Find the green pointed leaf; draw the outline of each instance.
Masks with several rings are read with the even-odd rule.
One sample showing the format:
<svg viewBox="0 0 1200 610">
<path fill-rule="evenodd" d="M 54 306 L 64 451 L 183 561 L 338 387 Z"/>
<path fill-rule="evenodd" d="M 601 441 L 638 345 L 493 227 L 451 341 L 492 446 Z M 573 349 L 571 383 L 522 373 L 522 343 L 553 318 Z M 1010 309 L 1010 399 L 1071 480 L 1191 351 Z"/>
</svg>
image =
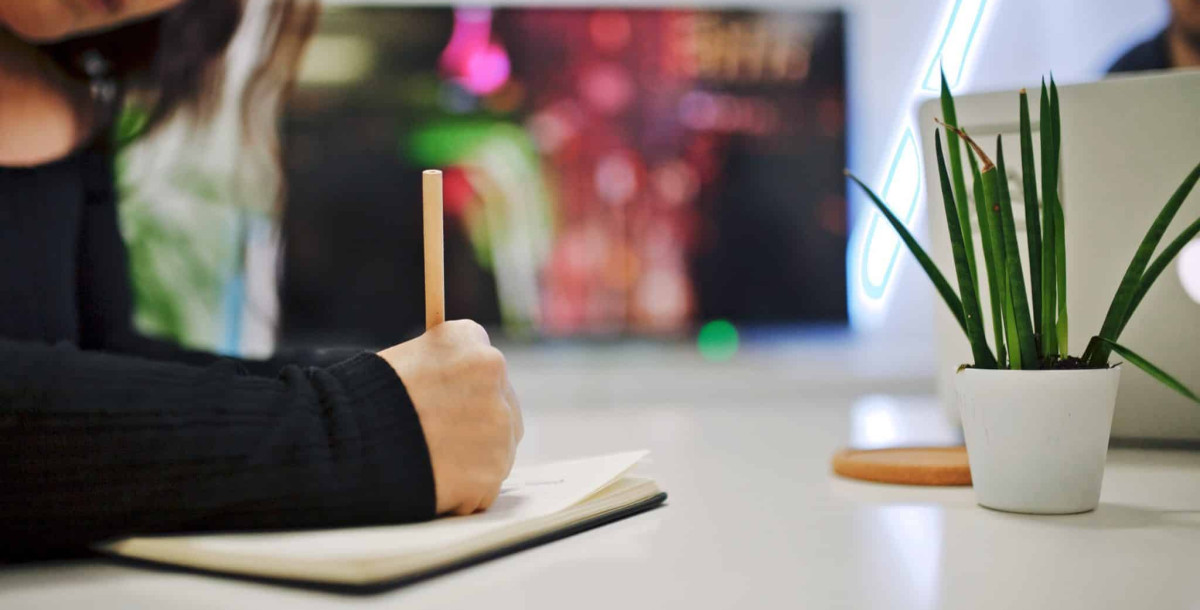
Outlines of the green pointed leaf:
<svg viewBox="0 0 1200 610">
<path fill-rule="evenodd" d="M 976 149 L 984 164 L 980 174 L 985 205 L 989 215 L 989 227 L 995 247 L 994 255 L 998 269 L 997 286 L 1000 298 L 1007 345 L 1009 365 L 1011 369 L 1021 369 L 1025 365 L 1020 348 L 1020 343 L 1009 285 L 1009 270 L 1006 251 L 1007 236 L 999 202 L 997 169 L 976 145 Z"/>
<path fill-rule="evenodd" d="M 1010 296 L 1021 360 L 1025 368 L 1036 368 L 1038 360 L 1021 264 L 1003 151 L 1001 138 L 998 134 L 996 141 L 997 200 L 1003 225 L 1004 245 L 1008 292 Z"/>
<path fill-rule="evenodd" d="M 1068 330 L 1069 322 L 1067 302 L 1067 282 L 1065 232 L 1065 220 L 1061 201 L 1055 196 L 1055 219 L 1055 271 L 1057 306 L 1057 317 L 1055 330 L 1059 356 L 1064 358 L 1068 357 L 1069 341 Z"/>
<path fill-rule="evenodd" d="M 1019 94 L 1020 108 L 1020 144 L 1027 243 L 1028 248 L 1033 321 L 1035 335 L 1040 338 L 1043 334 L 1042 321 L 1042 309 L 1043 305 L 1041 269 L 1042 253 L 1041 223 L 1039 219 L 1039 205 L 1030 118 L 1027 93 L 1023 88 Z"/>
<path fill-rule="evenodd" d="M 1025 368 L 1020 347 L 1020 343 L 1009 285 L 1009 269 L 1004 245 L 1006 241 L 1005 228 L 998 203 L 996 171 L 995 167 L 981 173 L 985 195 L 985 204 L 991 211 L 990 226 L 995 233 L 998 246 L 997 253 L 1000 271 L 998 286 L 1001 300 L 1010 365 L 1013 370 Z"/>
<path fill-rule="evenodd" d="M 983 329 L 980 310 L 974 280 L 967 259 L 961 226 L 957 214 L 959 207 L 956 203 L 947 170 L 941 142 L 940 129 L 935 134 L 935 149 L 940 181 L 955 268 L 957 273 L 968 339 L 971 346 L 976 368 L 996 369 L 996 361 L 988 347 Z"/>
<path fill-rule="evenodd" d="M 1197 164 L 1161 210 L 1139 246 L 1124 275 L 1109 308 L 1100 332 L 1099 337 L 1110 342 L 1117 340 L 1131 313 L 1129 306 L 1137 292 L 1148 263 L 1170 223 L 1200 177 L 1200 164 Z M 1083 358 L 1092 366 L 1101 366 L 1106 362 L 1109 354 L 1107 343 L 1093 342 Z"/>
<path fill-rule="evenodd" d="M 1127 314 L 1120 330 L 1123 331 L 1131 318 L 1133 313 L 1141 302 L 1150 288 L 1161 274 L 1179 253 L 1185 247 L 1200 234 L 1200 218 L 1198 218 L 1164 249 L 1147 268 L 1127 309 Z"/>
<path fill-rule="evenodd" d="M 998 368 L 1007 368 L 1008 364 L 1007 348 L 1004 333 L 1003 303 L 1000 296 L 999 284 L 1004 276 L 1001 266 L 1002 256 L 1002 247 L 998 233 L 992 226 L 989 210 L 986 205 L 983 188 L 983 183 L 975 156 L 969 146 L 967 150 L 973 181 L 973 191 L 984 256 L 993 326 L 994 342 Z"/>
<path fill-rule="evenodd" d="M 1093 339 L 1114 351 L 1164 385 L 1172 389 L 1200 405 L 1200 397 L 1160 368 L 1131 350 L 1113 341 L 1098 336 Z"/>
<path fill-rule="evenodd" d="M 1050 106 L 1054 156 L 1051 165 L 1054 169 L 1052 186 L 1055 223 L 1055 269 L 1057 312 L 1056 330 L 1059 355 L 1065 359 L 1068 355 L 1069 348 L 1068 325 L 1066 252 L 1065 231 L 1065 221 L 1061 198 L 1058 192 L 1058 179 L 1061 162 L 1061 127 L 1058 91 L 1052 75 L 1051 77 L 1050 90 Z"/>
<path fill-rule="evenodd" d="M 1053 194 L 1057 181 L 1051 161 L 1057 155 L 1053 150 L 1053 126 L 1051 117 L 1050 96 L 1043 79 L 1041 89 L 1039 123 L 1042 179 L 1042 235 L 1041 258 L 1041 356 L 1046 357 L 1058 353 L 1057 326 L 1056 238 L 1054 204 Z"/>
<path fill-rule="evenodd" d="M 927 254 L 904 225 L 878 196 L 864 183 L 858 178 L 847 170 L 845 175 L 861 188 L 868 196 L 870 200 L 898 234 L 906 246 L 916 259 L 937 290 L 965 333 L 967 330 L 961 302 L 951 286 Z"/>
<path fill-rule="evenodd" d="M 979 276 L 976 261 L 973 234 L 971 229 L 968 196 L 965 183 L 959 139 L 958 135 L 952 130 L 947 130 L 946 135 L 947 150 L 958 219 L 962 232 L 964 246 L 966 250 L 967 261 L 974 287 L 978 288 Z M 954 101 L 950 91 L 943 71 L 941 75 L 941 106 L 947 124 L 958 126 Z"/>
</svg>

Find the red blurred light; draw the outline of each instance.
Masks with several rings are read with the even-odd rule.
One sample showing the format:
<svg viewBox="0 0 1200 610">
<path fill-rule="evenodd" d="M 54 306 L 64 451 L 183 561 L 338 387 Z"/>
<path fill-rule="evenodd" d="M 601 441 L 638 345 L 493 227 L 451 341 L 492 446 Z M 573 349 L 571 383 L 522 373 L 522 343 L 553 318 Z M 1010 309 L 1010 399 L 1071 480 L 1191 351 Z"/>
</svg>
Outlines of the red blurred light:
<svg viewBox="0 0 1200 610">
<path fill-rule="evenodd" d="M 470 183 L 464 170 L 460 166 L 443 169 L 443 187 L 444 207 L 446 215 L 451 217 L 460 218 L 464 215 L 471 202 L 477 197 Z"/>
<path fill-rule="evenodd" d="M 593 44 L 599 49 L 606 52 L 614 53 L 621 50 L 629 43 L 632 28 L 628 16 L 622 13 L 612 12 L 597 12 L 589 19 L 589 31 Z"/>
</svg>

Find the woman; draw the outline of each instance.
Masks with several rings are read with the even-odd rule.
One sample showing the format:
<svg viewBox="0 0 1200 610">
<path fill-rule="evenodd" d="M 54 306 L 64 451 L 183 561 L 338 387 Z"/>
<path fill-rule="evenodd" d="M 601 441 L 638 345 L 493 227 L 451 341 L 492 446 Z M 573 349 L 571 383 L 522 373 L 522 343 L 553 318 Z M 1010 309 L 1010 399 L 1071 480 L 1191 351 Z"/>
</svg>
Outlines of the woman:
<svg viewBox="0 0 1200 610">
<path fill-rule="evenodd" d="M 220 360 L 139 337 L 133 332 L 125 254 L 117 227 L 109 137 L 112 118 L 123 98 L 145 105 L 151 119 L 143 133 L 182 108 L 204 115 L 223 52 L 249 0 L 0 0 L 0 309 L 0 555 L 18 559 L 78 553 L 99 540 L 134 533 L 359 525 L 428 518 L 441 513 L 469 513 L 490 506 L 510 468 L 523 426 L 502 358 L 481 327 L 470 321 L 448 322 L 420 337 L 379 352 L 360 354 L 326 367 Z M 270 57 L 255 77 L 262 83 L 287 82 L 313 21 L 312 7 L 281 0 L 270 5 Z M 246 370 L 271 370 L 272 377 L 251 375 Z"/>
</svg>

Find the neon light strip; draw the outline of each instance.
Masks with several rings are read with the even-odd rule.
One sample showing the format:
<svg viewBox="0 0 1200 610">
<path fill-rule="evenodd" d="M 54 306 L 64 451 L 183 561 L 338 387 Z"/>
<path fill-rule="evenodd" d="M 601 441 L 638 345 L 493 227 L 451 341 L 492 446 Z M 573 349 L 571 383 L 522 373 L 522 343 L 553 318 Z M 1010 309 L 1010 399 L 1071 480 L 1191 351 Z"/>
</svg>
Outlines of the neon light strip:
<svg viewBox="0 0 1200 610">
<path fill-rule="evenodd" d="M 915 139 L 911 128 L 906 128 L 894 155 L 881 195 L 882 199 L 897 216 L 902 219 L 906 226 L 911 224 L 920 190 L 920 161 Z M 875 235 L 882 217 L 878 212 L 872 214 L 866 235 L 861 267 L 863 292 L 872 299 L 881 298 L 893 271 L 899 252 L 899 239 L 889 227 L 887 234 Z"/>
<path fill-rule="evenodd" d="M 966 63 L 966 58 L 983 16 L 984 6 L 987 0 L 973 0 L 966 9 L 961 11 L 962 21 L 957 20 L 965 0 L 958 0 L 952 10 L 948 25 L 939 44 L 938 49 L 928 67 L 923 83 L 923 88 L 929 92 L 940 93 L 940 82 L 938 69 L 939 60 L 946 73 L 948 86 L 953 90 L 959 85 Z M 970 23 L 969 30 L 966 24 Z"/>
<path fill-rule="evenodd" d="M 948 84 L 953 90 L 963 82 L 966 75 L 969 55 L 973 43 L 980 31 L 987 0 L 954 0 L 944 29 L 922 79 L 907 98 L 906 107 L 910 107 L 930 91 L 940 91 L 939 66 L 946 67 Z M 909 226 L 914 225 L 918 198 L 922 184 L 921 162 L 910 118 L 898 130 L 901 135 L 888 168 L 881 196 L 890 209 Z M 882 216 L 876 211 L 871 211 L 865 232 L 860 257 L 859 281 L 864 301 L 876 301 L 882 299 L 894 271 L 901 244 L 893 230 L 877 231 Z"/>
</svg>

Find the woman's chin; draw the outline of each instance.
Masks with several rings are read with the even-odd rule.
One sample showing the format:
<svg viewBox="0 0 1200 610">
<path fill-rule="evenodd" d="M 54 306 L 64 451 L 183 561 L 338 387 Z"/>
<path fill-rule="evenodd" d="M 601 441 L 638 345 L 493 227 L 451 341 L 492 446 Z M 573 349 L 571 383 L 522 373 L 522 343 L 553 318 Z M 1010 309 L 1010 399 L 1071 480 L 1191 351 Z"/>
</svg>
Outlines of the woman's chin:
<svg viewBox="0 0 1200 610">
<path fill-rule="evenodd" d="M 0 26 L 27 42 L 40 45 L 50 44 L 114 29 L 153 16 L 178 4 L 181 0 L 141 0 L 124 4 L 114 4 L 118 9 L 107 8 L 109 0 L 81 0 L 77 4 L 63 0 L 20 0 L 15 2 L 0 2 Z"/>
<path fill-rule="evenodd" d="M 8 30 L 18 38 L 32 44 L 41 45 L 54 43 L 71 38 L 75 35 L 72 29 L 63 24 L 47 20 L 24 18 L 24 15 L 10 17 L 0 10 L 0 25 Z"/>
</svg>

